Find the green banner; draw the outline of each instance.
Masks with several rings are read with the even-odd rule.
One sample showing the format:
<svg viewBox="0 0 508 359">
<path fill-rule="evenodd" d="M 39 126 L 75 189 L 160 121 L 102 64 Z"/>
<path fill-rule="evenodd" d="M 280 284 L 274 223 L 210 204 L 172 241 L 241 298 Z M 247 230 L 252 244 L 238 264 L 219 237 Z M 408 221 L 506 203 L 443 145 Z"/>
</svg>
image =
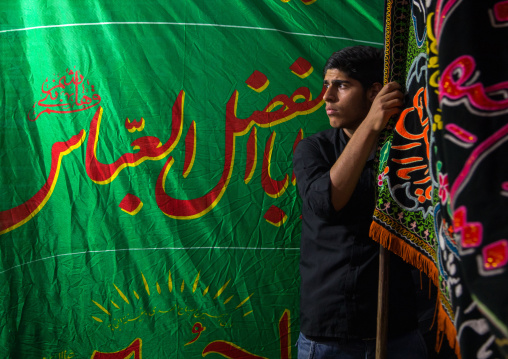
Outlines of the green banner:
<svg viewBox="0 0 508 359">
<path fill-rule="evenodd" d="M 0 5 L 0 165 L 0 357 L 5 358 L 217 358 L 292 358 L 298 331 L 300 208 L 291 162 L 293 147 L 301 138 L 329 127 L 322 105 L 322 66 L 331 53 L 343 47 L 364 44 L 382 47 L 382 3 L 371 1 L 288 0 L 159 2 L 155 1 L 60 1 L 11 0 Z"/>
</svg>

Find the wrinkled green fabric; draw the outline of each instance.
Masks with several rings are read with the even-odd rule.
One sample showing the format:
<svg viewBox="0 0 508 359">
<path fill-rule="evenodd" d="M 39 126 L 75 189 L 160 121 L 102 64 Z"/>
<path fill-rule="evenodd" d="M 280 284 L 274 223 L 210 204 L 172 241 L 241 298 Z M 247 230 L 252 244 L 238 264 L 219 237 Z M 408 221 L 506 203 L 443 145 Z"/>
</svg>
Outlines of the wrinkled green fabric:
<svg viewBox="0 0 508 359">
<path fill-rule="evenodd" d="M 292 177 L 291 159 L 295 140 L 329 127 L 321 99 L 323 65 L 331 53 L 343 47 L 362 43 L 382 47 L 382 5 L 374 1 L 344 2 L 281 0 L 208 2 L 204 1 L 45 1 L 13 0 L 0 4 L 0 284 L 0 358 L 125 358 L 134 353 L 136 358 L 248 357 L 293 358 L 298 329 L 300 203 Z"/>
</svg>

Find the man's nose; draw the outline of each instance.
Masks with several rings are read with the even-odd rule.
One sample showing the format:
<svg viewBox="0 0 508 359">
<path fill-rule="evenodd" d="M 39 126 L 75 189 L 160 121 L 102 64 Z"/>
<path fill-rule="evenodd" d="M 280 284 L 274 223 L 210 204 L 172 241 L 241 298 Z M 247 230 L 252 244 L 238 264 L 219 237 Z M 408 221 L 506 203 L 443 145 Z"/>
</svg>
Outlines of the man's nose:
<svg viewBox="0 0 508 359">
<path fill-rule="evenodd" d="M 333 86 L 329 86 L 326 90 L 323 96 L 323 100 L 327 102 L 333 102 L 337 101 L 337 94 L 335 90 L 334 92 Z"/>
</svg>

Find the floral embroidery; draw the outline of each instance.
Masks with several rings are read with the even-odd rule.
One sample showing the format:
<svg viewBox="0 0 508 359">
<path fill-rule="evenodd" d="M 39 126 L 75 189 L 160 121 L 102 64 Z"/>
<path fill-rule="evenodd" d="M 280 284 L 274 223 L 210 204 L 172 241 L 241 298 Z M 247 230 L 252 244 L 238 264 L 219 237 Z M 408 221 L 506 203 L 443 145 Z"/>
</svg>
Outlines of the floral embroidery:
<svg viewBox="0 0 508 359">
<path fill-rule="evenodd" d="M 448 175 L 446 174 L 439 173 L 439 190 L 438 194 L 443 204 L 447 202 L 446 201 L 448 197 L 449 192 L 449 188 Z"/>
</svg>

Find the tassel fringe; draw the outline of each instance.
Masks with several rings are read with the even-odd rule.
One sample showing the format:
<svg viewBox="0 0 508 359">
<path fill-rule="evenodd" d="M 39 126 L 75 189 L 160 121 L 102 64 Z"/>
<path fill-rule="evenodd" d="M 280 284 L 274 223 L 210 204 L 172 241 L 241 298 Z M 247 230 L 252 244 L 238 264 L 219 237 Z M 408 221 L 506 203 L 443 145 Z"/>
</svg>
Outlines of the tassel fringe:
<svg viewBox="0 0 508 359">
<path fill-rule="evenodd" d="M 401 239 L 376 222 L 372 222 L 369 234 L 371 238 L 415 267 L 427 275 L 438 289 L 438 298 L 440 298 L 441 294 L 439 290 L 438 271 L 433 262 L 413 248 Z M 450 346 L 455 352 L 459 359 L 461 358 L 459 344 L 456 337 L 456 329 L 443 307 L 438 299 L 437 328 L 438 338 L 436 342 L 436 351 L 440 350 L 444 336 L 446 336 Z"/>
</svg>

